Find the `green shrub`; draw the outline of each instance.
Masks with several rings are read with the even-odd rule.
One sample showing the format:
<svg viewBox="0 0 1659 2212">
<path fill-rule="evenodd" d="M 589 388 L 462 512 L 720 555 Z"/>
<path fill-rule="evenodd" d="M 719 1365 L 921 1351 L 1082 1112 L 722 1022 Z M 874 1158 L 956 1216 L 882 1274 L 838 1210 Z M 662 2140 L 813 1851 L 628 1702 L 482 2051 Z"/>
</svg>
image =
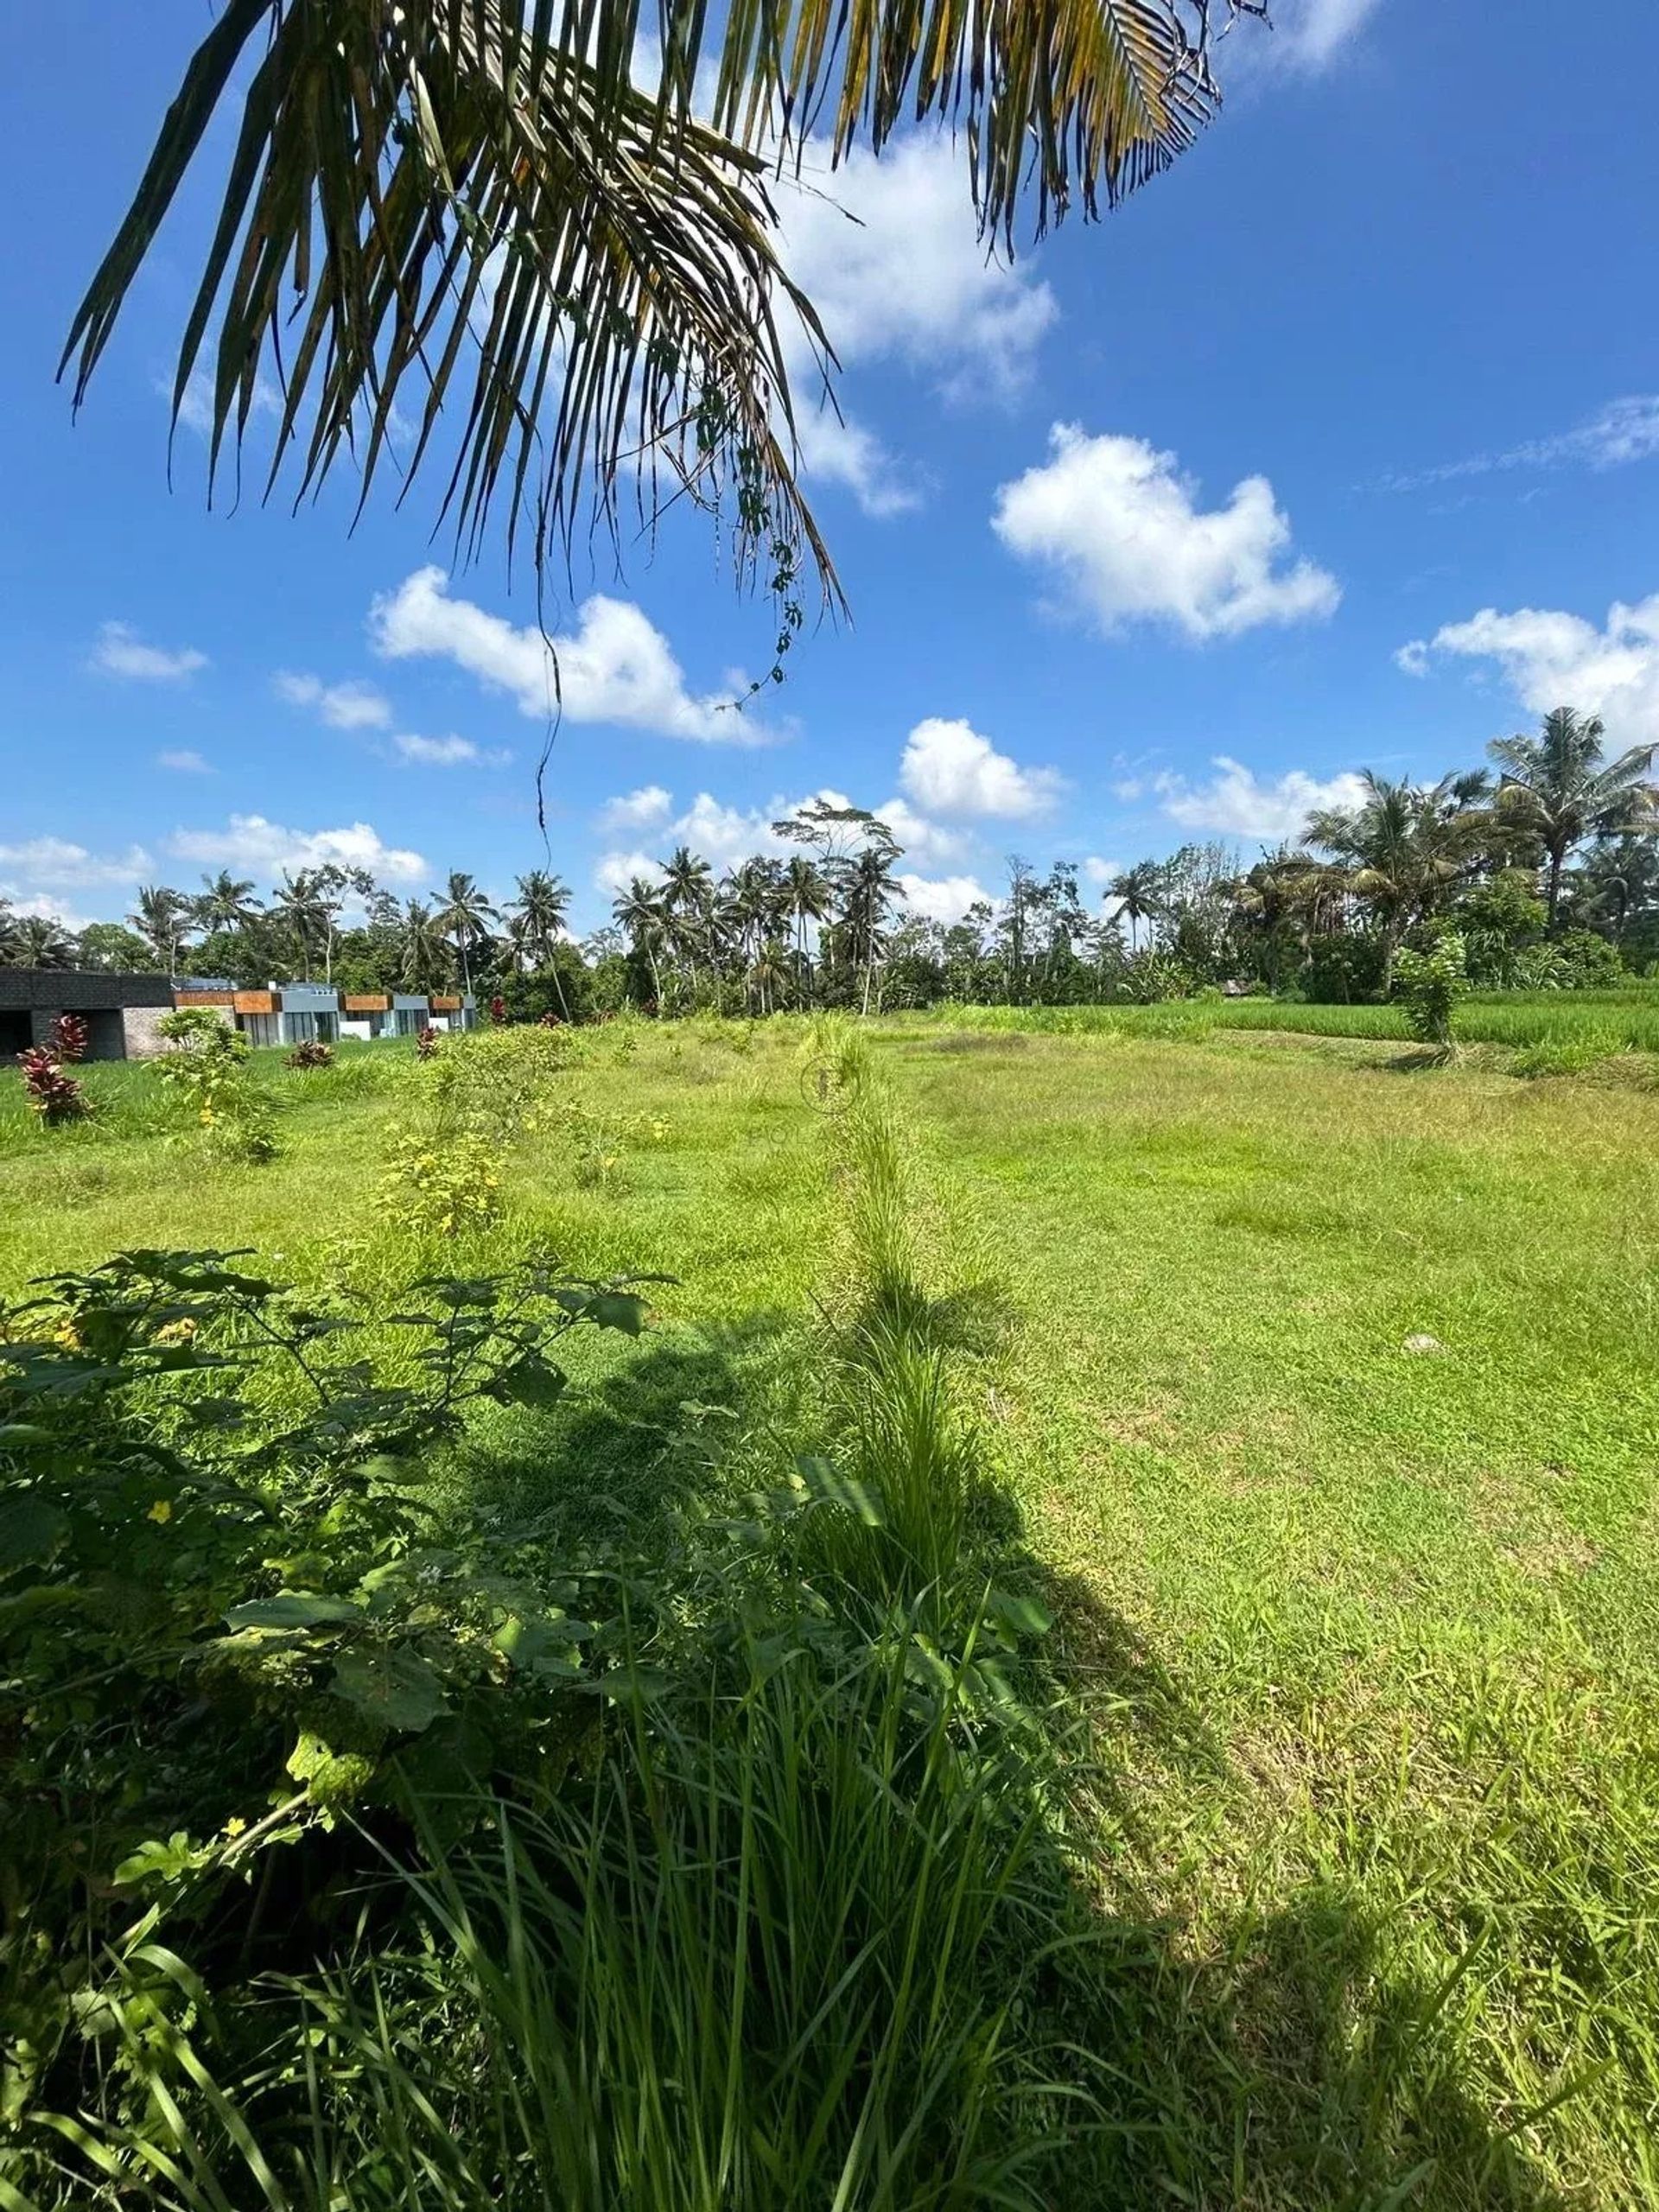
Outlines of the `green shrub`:
<svg viewBox="0 0 1659 2212">
<path fill-rule="evenodd" d="M 1468 989 L 1465 949 L 1462 938 L 1453 931 L 1445 931 L 1429 950 L 1417 951 L 1408 946 L 1401 950 L 1395 964 L 1395 990 L 1412 1034 L 1421 1041 L 1446 1049 L 1452 1042 L 1452 1017 L 1456 1002 Z"/>
<path fill-rule="evenodd" d="M 181 1096 L 213 1145 L 231 1157 L 255 1163 L 268 1162 L 279 1151 L 269 1102 L 251 1078 L 248 1065 L 250 1049 L 246 1037 L 210 1008 L 179 1008 L 162 1017 L 156 1027 L 174 1048 L 156 1064 L 162 1082 Z"/>
<path fill-rule="evenodd" d="M 410 1338 L 410 1382 L 380 1382 L 352 1340 L 365 1317 L 308 1304 L 238 1268 L 236 1254 L 130 1252 L 85 1275 L 60 1275 L 0 1317 L 0 1677 L 11 1688 L 0 1747 L 0 1875 L 13 1946 L 46 1942 L 67 1963 L 157 1890 L 202 1898 L 245 1869 L 255 1847 L 289 1842 L 350 1802 L 385 1801 L 402 1773 L 486 1771 L 509 1743 L 521 1764 L 546 1740 L 551 1691 L 579 1674 L 585 1637 L 566 1585 L 503 1534 L 463 1524 L 436 1543 L 422 1466 L 475 1399 L 549 1404 L 565 1389 L 553 1350 L 579 1325 L 639 1331 L 643 1302 L 628 1284 L 582 1281 L 546 1265 L 481 1281 L 427 1280 L 410 1286 L 394 1324 Z M 48 1985 L 67 2004 L 73 1979 Z"/>
</svg>

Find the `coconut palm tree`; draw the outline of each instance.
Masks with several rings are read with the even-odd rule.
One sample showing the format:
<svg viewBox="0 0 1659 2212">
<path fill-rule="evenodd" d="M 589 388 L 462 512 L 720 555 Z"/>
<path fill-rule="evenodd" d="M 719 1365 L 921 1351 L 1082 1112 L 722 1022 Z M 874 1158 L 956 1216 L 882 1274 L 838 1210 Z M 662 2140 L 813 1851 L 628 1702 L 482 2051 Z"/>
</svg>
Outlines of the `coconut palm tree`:
<svg viewBox="0 0 1659 2212">
<path fill-rule="evenodd" d="M 202 875 L 204 890 L 193 902 L 194 921 L 204 933 L 235 931 L 247 926 L 260 918 L 264 908 L 251 896 L 256 887 L 252 879 L 236 879 L 224 868 L 214 876 Z"/>
<path fill-rule="evenodd" d="M 478 887 L 473 875 L 462 871 L 450 871 L 443 892 L 430 894 L 436 908 L 435 925 L 454 947 L 462 991 L 471 993 L 471 957 L 474 951 L 490 939 L 490 924 L 499 919 L 498 911 Z"/>
<path fill-rule="evenodd" d="M 16 919 L 11 932 L 12 963 L 20 967 L 48 969 L 65 969 L 74 966 L 78 951 L 73 938 L 56 918 L 27 914 Z"/>
<path fill-rule="evenodd" d="M 692 486 L 701 504 L 736 518 L 741 571 L 776 548 L 780 600 L 798 604 L 804 567 L 839 597 L 830 559 L 798 485 L 786 363 L 801 329 L 817 373 L 828 353 L 817 318 L 780 263 L 773 183 L 812 150 L 832 162 L 880 149 L 900 125 L 950 119 L 976 150 L 963 175 L 982 232 L 1010 249 L 1028 207 L 1036 230 L 1075 207 L 1090 216 L 1168 165 L 1214 112 L 1206 20 L 1261 0 L 1046 0 L 973 9 L 903 0 L 761 0 L 713 10 L 702 0 L 660 0 L 648 16 L 660 62 L 655 82 L 640 83 L 638 0 L 226 0 L 192 59 L 131 205 L 74 318 L 64 358 L 79 404 L 172 202 L 232 132 L 236 148 L 173 380 L 175 412 L 207 394 L 211 467 L 241 443 L 261 376 L 283 394 L 270 476 L 289 465 L 314 489 L 342 459 L 370 487 L 402 420 L 417 426 L 391 459 L 402 481 L 435 469 L 462 534 L 475 542 L 499 512 L 509 542 L 531 516 L 538 563 L 594 524 L 620 527 L 631 501 Z"/>
<path fill-rule="evenodd" d="M 1562 706 L 1547 715 L 1537 738 L 1522 734 L 1491 741 L 1487 751 L 1502 772 L 1496 804 L 1498 818 L 1535 840 L 1545 860 L 1548 926 L 1552 935 L 1557 929 L 1564 871 L 1571 853 L 1588 838 L 1659 826 L 1659 791 L 1650 779 L 1656 746 L 1632 746 L 1611 761 L 1605 760 L 1604 723 Z"/>
<path fill-rule="evenodd" d="M 1317 809 L 1308 818 L 1303 842 L 1334 855 L 1336 875 L 1327 878 L 1367 904 L 1376 916 L 1382 949 L 1382 989 L 1391 991 L 1395 960 L 1408 929 L 1440 905 L 1490 850 L 1493 830 L 1492 814 L 1484 802 L 1487 781 L 1483 776 L 1450 776 L 1431 788 L 1381 778 L 1368 769 L 1361 776 L 1365 795 L 1356 807 Z"/>
<path fill-rule="evenodd" d="M 850 864 L 843 898 L 842 917 L 853 962 L 862 964 L 864 976 L 861 1010 L 868 1014 L 875 971 L 886 940 L 885 922 L 893 906 L 905 897 L 893 874 L 896 855 L 885 846 L 868 846 Z"/>
<path fill-rule="evenodd" d="M 652 977 L 653 1000 L 660 1014 L 663 996 L 660 957 L 666 942 L 666 912 L 662 891 L 637 876 L 632 878 L 626 891 L 619 894 L 613 902 L 612 912 L 616 925 L 624 933 L 633 952 L 645 960 Z"/>
<path fill-rule="evenodd" d="M 804 982 L 806 1001 L 811 1004 L 813 965 L 808 949 L 808 923 L 822 921 L 830 912 L 830 887 L 822 868 L 804 854 L 791 856 L 784 872 L 784 893 L 787 912 L 795 925 L 797 956 Z"/>
<path fill-rule="evenodd" d="M 544 869 L 535 869 L 517 878 L 517 897 L 508 905 L 509 938 L 515 953 L 534 968 L 545 965 L 551 960 L 555 947 L 564 936 L 572 893 L 562 879 Z"/>
<path fill-rule="evenodd" d="M 398 977 L 403 988 L 412 994 L 429 994 L 441 987 L 449 973 L 450 949 L 444 932 L 431 906 L 410 899 L 395 929 L 394 940 Z"/>
<path fill-rule="evenodd" d="M 1155 918 L 1163 906 L 1163 873 L 1156 862 L 1147 859 L 1121 874 L 1109 884 L 1105 895 L 1118 901 L 1120 915 L 1128 920 L 1131 953 L 1136 949 L 1136 933 L 1140 922 Z"/>
<path fill-rule="evenodd" d="M 271 922 L 290 937 L 296 949 L 302 979 L 309 982 L 314 947 L 323 944 L 329 935 L 332 923 L 326 896 L 313 871 L 302 870 L 296 874 L 286 869 L 273 891 L 269 912 Z"/>
<path fill-rule="evenodd" d="M 10 901 L 0 895 L 0 966 L 18 964 L 16 956 L 16 949 L 19 940 L 20 921 L 11 909 Z"/>
<path fill-rule="evenodd" d="M 165 964 L 169 978 L 177 978 L 179 954 L 192 925 L 194 900 L 175 889 L 162 886 L 141 886 L 135 909 L 126 918 L 145 942 L 159 963 Z"/>
</svg>

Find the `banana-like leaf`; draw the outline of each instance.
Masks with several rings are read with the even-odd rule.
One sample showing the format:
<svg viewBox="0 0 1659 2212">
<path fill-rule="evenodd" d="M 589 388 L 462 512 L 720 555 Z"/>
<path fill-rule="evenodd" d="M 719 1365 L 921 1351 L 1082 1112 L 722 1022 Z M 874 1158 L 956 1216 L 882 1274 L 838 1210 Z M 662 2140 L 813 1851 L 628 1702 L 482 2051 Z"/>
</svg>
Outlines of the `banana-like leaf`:
<svg viewBox="0 0 1659 2212">
<path fill-rule="evenodd" d="M 79 406 L 134 279 L 234 79 L 248 85 L 220 212 L 182 340 L 174 389 L 175 420 L 200 376 L 210 384 L 210 480 L 273 385 L 280 398 L 266 493 L 289 465 L 302 498 L 348 455 L 366 493 L 388 458 L 407 483 L 432 465 L 445 474 L 444 508 L 470 551 L 504 500 L 508 550 L 527 531 L 537 568 L 597 527 L 618 533 L 628 504 L 648 531 L 668 498 L 686 495 L 728 518 L 740 574 L 764 556 L 782 596 L 810 563 L 832 603 L 840 597 L 830 557 L 798 484 L 785 348 L 798 326 L 826 378 L 834 362 L 816 314 L 779 263 L 769 185 L 815 139 L 838 161 L 861 140 L 876 148 L 908 119 L 944 121 L 963 131 L 980 225 L 1009 246 L 1027 194 L 1038 231 L 1079 200 L 1089 215 L 1169 163 L 1212 110 L 1205 0 L 731 0 L 722 12 L 694 0 L 229 0 L 188 68 L 134 201 L 75 318 L 64 357 Z"/>
</svg>

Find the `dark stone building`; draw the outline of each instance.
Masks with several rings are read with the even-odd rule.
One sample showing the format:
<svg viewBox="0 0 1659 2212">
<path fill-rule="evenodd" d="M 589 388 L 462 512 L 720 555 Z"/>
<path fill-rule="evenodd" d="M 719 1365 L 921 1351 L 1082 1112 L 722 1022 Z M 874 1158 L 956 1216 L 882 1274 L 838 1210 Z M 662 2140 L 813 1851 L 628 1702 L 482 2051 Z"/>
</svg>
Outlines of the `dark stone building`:
<svg viewBox="0 0 1659 2212">
<path fill-rule="evenodd" d="M 174 1005 L 174 988 L 166 976 L 0 967 L 0 1066 L 32 1045 L 47 1041 L 54 1021 L 61 1014 L 74 1014 L 86 1023 L 89 1035 L 88 1059 L 106 1060 L 151 1056 L 165 1048 L 156 1025 Z"/>
</svg>

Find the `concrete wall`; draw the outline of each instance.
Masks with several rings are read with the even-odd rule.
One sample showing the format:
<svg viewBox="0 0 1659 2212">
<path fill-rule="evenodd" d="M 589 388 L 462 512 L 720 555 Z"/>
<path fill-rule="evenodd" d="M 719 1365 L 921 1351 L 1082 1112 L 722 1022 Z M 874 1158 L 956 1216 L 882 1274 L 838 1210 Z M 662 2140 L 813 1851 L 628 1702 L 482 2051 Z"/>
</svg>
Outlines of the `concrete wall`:
<svg viewBox="0 0 1659 2212">
<path fill-rule="evenodd" d="M 146 1058 L 156 1057 L 169 1049 L 168 1039 L 160 1032 L 159 1025 L 168 1007 L 127 1007 L 122 1014 L 125 1053 L 128 1058 Z"/>
</svg>

